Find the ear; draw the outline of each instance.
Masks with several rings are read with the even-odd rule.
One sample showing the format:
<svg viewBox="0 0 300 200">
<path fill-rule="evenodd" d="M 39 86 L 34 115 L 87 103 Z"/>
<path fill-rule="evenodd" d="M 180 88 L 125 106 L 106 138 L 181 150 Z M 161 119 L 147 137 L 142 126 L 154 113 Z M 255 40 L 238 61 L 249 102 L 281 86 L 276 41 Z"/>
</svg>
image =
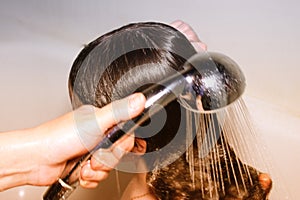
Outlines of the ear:
<svg viewBox="0 0 300 200">
<path fill-rule="evenodd" d="M 145 140 L 140 138 L 135 138 L 135 141 L 134 146 L 132 150 L 132 152 L 143 155 L 146 152 L 147 144 Z"/>
</svg>

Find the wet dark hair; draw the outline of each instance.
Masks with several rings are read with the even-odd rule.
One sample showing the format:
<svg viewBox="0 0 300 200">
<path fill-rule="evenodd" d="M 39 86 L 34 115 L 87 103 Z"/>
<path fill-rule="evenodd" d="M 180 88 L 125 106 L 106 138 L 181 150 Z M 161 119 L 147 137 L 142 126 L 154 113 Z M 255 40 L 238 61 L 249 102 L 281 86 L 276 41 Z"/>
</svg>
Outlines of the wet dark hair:
<svg viewBox="0 0 300 200">
<path fill-rule="evenodd" d="M 146 22 L 144 23 L 136 23 L 127 25 L 106 34 L 89 43 L 80 53 L 74 62 L 69 77 L 69 91 L 73 107 L 76 108 L 84 104 L 89 104 L 97 107 L 101 107 L 113 101 L 124 97 L 158 82 L 177 71 L 181 70 L 186 60 L 196 53 L 194 48 L 184 35 L 177 30 L 167 25 L 160 23 Z M 206 184 L 211 182 L 211 175 L 207 173 L 199 174 L 206 177 L 202 186 L 196 185 L 196 187 L 191 184 L 191 177 L 189 169 L 189 165 L 184 153 L 174 162 L 167 166 L 162 167 L 147 174 L 147 183 L 155 196 L 159 199 L 210 199 L 211 195 L 207 194 L 207 190 L 218 190 L 218 188 Z M 160 154 L 160 150 L 172 141 L 175 135 L 179 132 L 185 133 L 185 125 L 181 120 L 185 118 L 185 114 L 176 100 L 165 107 L 167 117 L 163 127 L 155 135 L 145 138 L 147 145 L 147 152 L 156 152 L 158 156 L 149 162 L 148 167 L 155 167 L 156 164 L 162 162 L 175 154 L 181 147 L 175 145 L 167 154 Z M 248 191 L 237 193 L 235 185 L 231 184 L 234 180 L 225 180 L 226 194 L 219 194 L 220 199 L 253 199 L 258 200 L 265 199 L 270 189 L 263 190 L 258 180 L 259 173 L 255 168 L 250 168 L 250 174 L 254 181 L 254 185 L 247 184 Z M 227 163 L 226 156 L 231 151 L 230 155 L 235 155 L 233 150 L 224 150 L 221 145 L 218 145 L 219 151 L 224 153 L 220 160 L 222 167 Z M 182 134 L 183 148 L 186 148 L 185 143 L 186 139 L 184 134 Z M 216 163 L 209 163 L 204 159 L 201 163 L 213 166 Z M 138 128 L 136 134 L 141 136 L 145 133 L 140 133 Z M 246 172 L 242 172 L 241 176 L 246 176 Z M 241 162 L 238 158 L 235 162 Z"/>
<path fill-rule="evenodd" d="M 124 97 L 134 92 L 154 84 L 181 69 L 186 60 L 196 53 L 195 49 L 183 34 L 179 31 L 168 25 L 162 23 L 148 22 L 143 23 L 136 23 L 127 25 L 103 35 L 90 43 L 82 50 L 74 62 L 69 77 L 69 91 L 74 109 L 83 104 L 89 104 L 97 107 L 101 107 L 113 101 Z M 181 116 L 180 106 L 176 101 L 167 106 L 166 111 L 168 115 L 164 126 L 158 133 L 151 137 L 145 138 L 147 142 L 147 152 L 155 151 L 169 143 L 177 132 L 179 128 Z"/>
</svg>

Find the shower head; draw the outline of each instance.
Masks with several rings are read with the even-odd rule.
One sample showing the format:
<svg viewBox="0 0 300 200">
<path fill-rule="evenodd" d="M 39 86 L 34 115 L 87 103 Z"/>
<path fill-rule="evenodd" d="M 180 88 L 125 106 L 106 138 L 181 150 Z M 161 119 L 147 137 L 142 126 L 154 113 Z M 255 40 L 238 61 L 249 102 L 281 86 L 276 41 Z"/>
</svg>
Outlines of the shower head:
<svg viewBox="0 0 300 200">
<path fill-rule="evenodd" d="M 177 99 L 180 104 L 185 108 L 200 113 L 214 112 L 229 105 L 241 96 L 245 88 L 245 78 L 242 72 L 236 63 L 228 57 L 219 53 L 199 53 L 190 58 L 183 66 L 183 70 L 176 73 L 170 77 L 141 91 L 147 99 L 143 113 L 131 121 L 124 122 L 110 129 L 103 140 L 93 149 L 79 160 L 76 164 L 72 163 L 74 167 L 69 171 L 62 174 L 68 174 L 60 179 L 48 189 L 44 196 L 44 200 L 55 200 L 66 199 L 78 185 L 79 172 L 81 163 L 89 159 L 94 152 L 101 148 L 108 148 L 126 133 L 132 133 L 152 116 L 173 101 Z"/>
<path fill-rule="evenodd" d="M 183 107 L 194 112 L 203 113 L 212 113 L 229 105 L 239 98 L 243 94 L 245 87 L 245 77 L 237 64 L 231 59 L 223 54 L 211 52 L 212 53 L 199 53 L 193 56 L 184 64 L 183 69 L 172 76 L 142 91 L 147 98 L 146 109 L 154 104 L 159 104 L 164 106 L 176 98 Z"/>
<path fill-rule="evenodd" d="M 183 67 L 191 72 L 184 78 L 188 81 L 187 87 L 178 97 L 179 102 L 186 108 L 196 112 L 204 113 L 217 111 L 217 110 L 225 107 L 239 98 L 243 93 L 246 85 L 244 76 L 238 65 L 231 59 L 223 54 L 211 52 L 212 53 L 203 53 L 197 54 L 190 58 Z"/>
</svg>

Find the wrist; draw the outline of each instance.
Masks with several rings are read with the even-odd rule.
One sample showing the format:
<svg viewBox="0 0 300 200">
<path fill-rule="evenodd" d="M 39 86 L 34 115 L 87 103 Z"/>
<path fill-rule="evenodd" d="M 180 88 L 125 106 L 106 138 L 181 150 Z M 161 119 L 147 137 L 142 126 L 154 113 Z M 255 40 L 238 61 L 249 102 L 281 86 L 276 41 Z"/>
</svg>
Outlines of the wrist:
<svg viewBox="0 0 300 200">
<path fill-rule="evenodd" d="M 0 133 L 0 150 L 1 158 L 3 161 L 0 165 L 0 190 L 2 190 L 21 185 L 28 184 L 29 179 L 30 175 L 35 167 L 34 158 L 34 152 L 38 151 L 34 146 L 35 142 L 31 129 L 26 130 L 14 131 L 6 133 Z"/>
</svg>

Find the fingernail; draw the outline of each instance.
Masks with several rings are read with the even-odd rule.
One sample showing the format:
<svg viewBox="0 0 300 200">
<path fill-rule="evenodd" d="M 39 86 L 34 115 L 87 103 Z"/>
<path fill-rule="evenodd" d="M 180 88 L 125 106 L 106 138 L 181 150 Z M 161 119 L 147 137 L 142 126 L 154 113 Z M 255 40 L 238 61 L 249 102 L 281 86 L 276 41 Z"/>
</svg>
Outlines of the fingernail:
<svg viewBox="0 0 300 200">
<path fill-rule="evenodd" d="M 94 172 L 91 170 L 86 170 L 83 172 L 83 176 L 86 178 L 92 178 L 94 176 Z"/>
<path fill-rule="evenodd" d="M 116 147 L 113 151 L 114 154 L 117 159 L 121 159 L 124 155 L 126 153 L 125 149 L 124 151 L 121 147 Z"/>
<path fill-rule="evenodd" d="M 137 93 L 132 95 L 129 97 L 129 107 L 130 111 L 134 112 L 140 109 L 141 108 L 141 104 L 142 104 L 145 98 L 141 93 Z"/>
</svg>

